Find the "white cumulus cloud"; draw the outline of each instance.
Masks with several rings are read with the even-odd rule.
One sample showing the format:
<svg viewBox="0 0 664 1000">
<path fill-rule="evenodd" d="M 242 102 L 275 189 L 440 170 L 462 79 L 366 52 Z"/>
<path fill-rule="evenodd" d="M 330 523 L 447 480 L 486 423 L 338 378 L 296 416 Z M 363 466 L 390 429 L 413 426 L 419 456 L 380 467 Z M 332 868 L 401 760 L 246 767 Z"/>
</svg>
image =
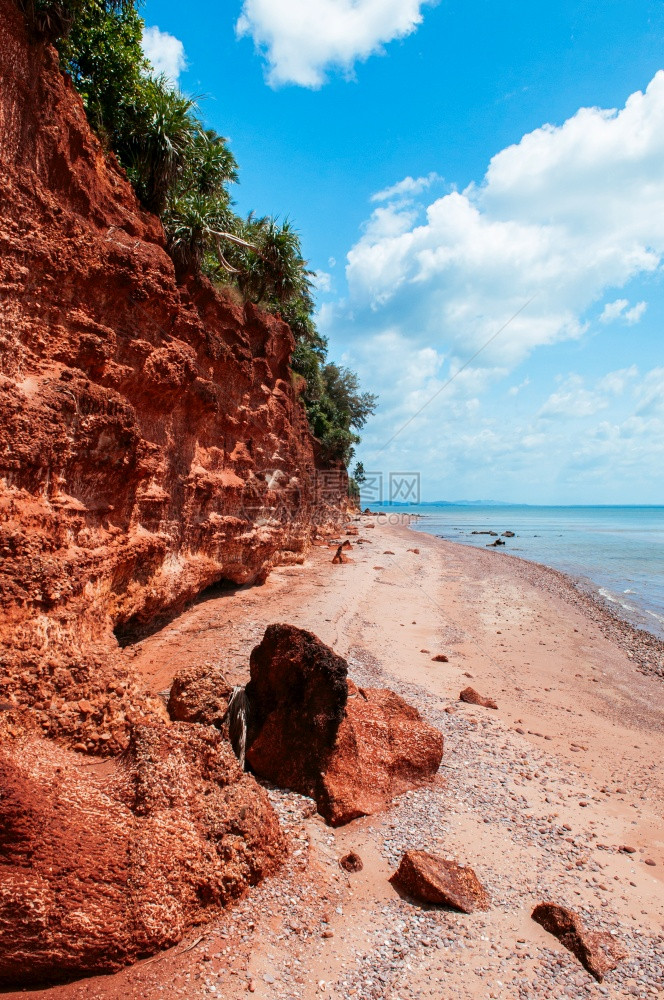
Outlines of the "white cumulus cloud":
<svg viewBox="0 0 664 1000">
<path fill-rule="evenodd" d="M 581 336 L 587 326 L 586 311 L 610 289 L 624 287 L 633 277 L 658 270 L 664 250 L 664 72 L 657 73 L 645 92 L 633 93 L 622 110 L 582 109 L 560 127 L 544 126 L 493 157 L 482 183 L 439 197 L 418 213 L 412 202 L 404 204 L 401 184 L 378 194 L 381 201 L 366 225 L 362 236 L 348 254 L 347 276 L 354 315 L 364 308 L 375 322 L 417 332 L 419 337 L 464 359 L 483 346 L 526 302 L 532 301 L 495 341 L 483 358 L 489 364 L 515 364 L 537 346 Z M 605 322 L 617 318 L 631 325 L 639 321 L 647 306 L 643 301 L 630 309 L 628 300 L 618 300 L 602 313 Z M 405 190 L 416 182 L 407 177 Z"/>
<path fill-rule="evenodd" d="M 637 324 L 643 316 L 647 308 L 647 303 L 644 301 L 639 302 L 634 307 L 629 308 L 629 300 L 622 298 L 606 304 L 600 317 L 600 321 L 605 324 L 621 319 L 629 325 Z"/>
<path fill-rule="evenodd" d="M 320 269 L 313 272 L 311 280 L 316 290 L 327 293 L 331 291 L 332 285 L 332 278 L 331 274 Z"/>
<path fill-rule="evenodd" d="M 410 176 L 380 191 L 346 262 L 347 297 L 320 310 L 324 331 L 347 348 L 345 362 L 358 371 L 366 388 L 380 395 L 380 409 L 364 430 L 361 456 L 367 469 L 421 469 L 427 498 L 462 495 L 548 502 L 602 502 L 661 497 L 664 478 L 664 368 L 640 374 L 628 349 L 615 355 L 618 363 L 600 375 L 574 373 L 543 384 L 543 365 L 538 361 L 499 391 L 498 383 L 539 348 L 593 333 L 600 353 L 607 322 L 636 328 L 648 304 L 628 297 L 627 288 L 658 274 L 664 263 L 664 72 L 657 73 L 645 91 L 633 94 L 620 109 L 583 108 L 560 126 L 545 125 L 493 157 L 481 182 L 435 197 L 420 179 Z M 564 353 L 562 347 L 541 357 L 553 361 Z"/>
<path fill-rule="evenodd" d="M 294 84 L 316 89 L 325 82 L 328 69 L 336 68 L 350 74 L 355 63 L 383 50 L 384 44 L 411 34 L 422 21 L 421 9 L 433 0 L 277 0 L 245 0 L 236 27 L 238 36 L 251 37 L 256 47 L 266 58 L 268 82 L 272 85 Z"/>
<path fill-rule="evenodd" d="M 177 38 L 167 32 L 162 32 L 156 25 L 143 28 L 142 45 L 143 53 L 154 69 L 157 75 L 164 74 L 173 86 L 177 85 L 180 74 L 188 67 L 183 43 Z"/>
<path fill-rule="evenodd" d="M 539 411 L 539 416 L 546 418 L 575 418 L 591 416 L 608 406 L 608 401 L 602 393 L 586 388 L 583 378 L 576 374 L 572 374 L 562 381 L 558 390 L 551 394 Z"/>
</svg>

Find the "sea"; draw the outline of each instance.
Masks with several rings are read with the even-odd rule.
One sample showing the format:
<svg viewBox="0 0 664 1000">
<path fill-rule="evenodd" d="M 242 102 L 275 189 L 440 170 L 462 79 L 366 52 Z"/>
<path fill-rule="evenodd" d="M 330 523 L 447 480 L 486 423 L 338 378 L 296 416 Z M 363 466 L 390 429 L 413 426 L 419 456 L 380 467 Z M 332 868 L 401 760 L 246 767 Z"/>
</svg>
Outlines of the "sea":
<svg viewBox="0 0 664 1000">
<path fill-rule="evenodd" d="M 573 577 L 583 586 L 605 599 L 623 619 L 664 639 L 664 506 L 552 506 L 458 504 L 381 506 L 384 513 L 407 513 L 420 515 L 411 525 L 414 529 L 467 545 L 483 547 L 496 539 L 473 531 L 515 532 L 515 538 L 501 538 L 507 544 L 496 549 L 496 555 L 507 553 L 557 569 Z"/>
</svg>

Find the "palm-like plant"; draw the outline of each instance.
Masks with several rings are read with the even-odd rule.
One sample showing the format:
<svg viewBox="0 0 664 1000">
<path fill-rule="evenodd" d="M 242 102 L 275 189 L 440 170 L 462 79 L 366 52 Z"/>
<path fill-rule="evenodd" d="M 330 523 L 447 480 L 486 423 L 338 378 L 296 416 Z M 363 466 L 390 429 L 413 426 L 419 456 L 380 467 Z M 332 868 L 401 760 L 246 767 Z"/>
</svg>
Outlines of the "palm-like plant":
<svg viewBox="0 0 664 1000">
<path fill-rule="evenodd" d="M 239 266 L 241 272 L 238 283 L 245 297 L 255 302 L 274 307 L 286 306 L 300 296 L 310 298 L 311 288 L 310 273 L 302 256 L 299 235 L 287 219 L 281 225 L 273 218 L 255 218 L 250 215 L 245 227 L 246 238 L 257 248 L 254 252 L 245 255 Z"/>
<path fill-rule="evenodd" d="M 67 36 L 83 7 L 83 0 L 16 0 L 18 6 L 25 16 L 29 27 L 36 37 L 52 42 Z M 133 0 L 102 0 L 99 7 L 105 11 L 121 11 L 133 5 Z"/>
<path fill-rule="evenodd" d="M 139 109 L 131 145 L 133 149 L 132 165 L 144 203 L 151 210 L 160 215 L 164 212 L 169 196 L 174 189 L 179 176 L 184 169 L 191 149 L 203 129 L 195 116 L 196 102 L 168 86 L 164 76 L 147 80 L 143 89 L 143 106 Z"/>
<path fill-rule="evenodd" d="M 54 0 L 17 0 L 19 8 L 24 13 L 28 25 L 34 36 L 51 42 L 67 35 L 71 28 L 74 16 L 73 5 L 65 0 L 61 2 Z"/>
<path fill-rule="evenodd" d="M 226 184 L 238 182 L 238 165 L 224 138 L 218 135 L 212 130 L 201 130 L 195 137 L 189 151 L 188 163 L 185 172 L 184 183 L 189 189 L 194 188 L 204 195 L 210 196 L 215 195 L 227 199 Z"/>
<path fill-rule="evenodd" d="M 255 252 L 256 248 L 239 234 L 233 231 L 236 219 L 222 199 L 193 190 L 184 192 L 164 214 L 164 225 L 168 235 L 169 249 L 180 271 L 200 271 L 205 256 L 210 250 L 215 254 L 219 267 L 228 274 L 238 274 L 240 270 L 228 261 L 226 248 L 229 244 L 244 251 Z"/>
</svg>

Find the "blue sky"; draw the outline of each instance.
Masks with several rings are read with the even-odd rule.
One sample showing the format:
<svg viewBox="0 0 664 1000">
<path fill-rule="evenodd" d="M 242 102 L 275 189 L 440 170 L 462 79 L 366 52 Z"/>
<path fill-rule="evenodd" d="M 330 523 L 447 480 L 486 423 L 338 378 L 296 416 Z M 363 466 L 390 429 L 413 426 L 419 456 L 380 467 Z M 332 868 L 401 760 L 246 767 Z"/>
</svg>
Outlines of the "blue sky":
<svg viewBox="0 0 664 1000">
<path fill-rule="evenodd" d="M 420 471 L 423 499 L 470 497 L 541 503 L 664 503 L 664 352 L 662 348 L 664 228 L 664 75 L 664 3 L 606 0 L 602 4 L 565 0 L 554 5 L 492 0 L 250 0 L 189 6 L 157 0 L 145 4 L 146 50 L 187 92 L 200 95 L 205 120 L 230 139 L 242 176 L 235 193 L 238 209 L 289 216 L 301 232 L 305 253 L 319 276 L 319 325 L 330 340 L 330 356 L 359 371 L 365 386 L 380 395 L 380 408 L 365 429 L 358 456 L 371 471 Z"/>
</svg>

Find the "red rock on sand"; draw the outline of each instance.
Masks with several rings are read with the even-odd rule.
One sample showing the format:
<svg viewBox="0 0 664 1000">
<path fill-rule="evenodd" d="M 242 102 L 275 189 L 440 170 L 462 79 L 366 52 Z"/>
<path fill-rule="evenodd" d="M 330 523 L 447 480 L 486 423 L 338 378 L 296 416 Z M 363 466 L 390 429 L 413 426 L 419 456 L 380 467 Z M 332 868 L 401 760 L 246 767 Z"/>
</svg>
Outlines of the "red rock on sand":
<svg viewBox="0 0 664 1000">
<path fill-rule="evenodd" d="M 489 908 L 489 896 L 471 868 L 463 866 L 452 860 L 447 860 L 424 851 L 410 850 L 403 855 L 399 867 L 390 879 L 393 884 L 409 896 L 422 902 L 448 906 L 466 913 L 472 913 L 475 909 L 485 910 Z"/>
<path fill-rule="evenodd" d="M 190 926 L 204 922 L 278 866 L 286 852 L 279 824 L 266 795 L 251 776 L 242 773 L 229 745 L 210 729 L 182 724 L 136 726 L 124 756 L 90 766 L 76 754 L 33 734 L 0 745 L 0 979 L 3 986 L 25 987 L 116 970 L 136 959 L 177 943 Z"/>
<path fill-rule="evenodd" d="M 311 633 L 289 625 L 271 625 L 251 656 L 251 680 L 246 693 L 252 710 L 247 743 L 247 761 L 256 773 L 279 785 L 315 798 L 319 812 L 333 825 L 340 825 L 354 818 L 384 809 L 394 796 L 427 780 L 438 771 L 443 751 L 443 735 L 421 719 L 418 711 L 389 690 L 359 689 L 347 679 L 347 663 Z"/>
<path fill-rule="evenodd" d="M 574 954 L 585 968 L 598 982 L 602 981 L 606 973 L 616 967 L 620 960 L 626 957 L 626 952 L 613 935 L 607 932 L 596 932 L 587 930 L 578 915 L 569 909 L 551 902 L 537 904 L 532 913 L 532 918 L 546 930 L 558 938 L 567 949 Z"/>
<path fill-rule="evenodd" d="M 449 657 L 444 654 L 438 654 L 432 657 L 432 662 L 445 662 L 443 663 L 449 662 Z"/>
<path fill-rule="evenodd" d="M 251 708 L 247 746 L 247 760 L 256 773 L 283 787 L 289 787 L 313 798 L 320 780 L 320 763 L 329 755 L 345 712 L 348 693 L 346 661 L 318 639 L 314 634 L 287 624 L 269 625 L 260 644 L 253 649 L 250 659 L 250 681 L 245 691 Z"/>
<path fill-rule="evenodd" d="M 386 808 L 395 796 L 430 779 L 439 769 L 443 753 L 443 734 L 422 719 L 418 711 L 389 689 L 359 689 L 349 680 L 346 715 L 339 728 L 333 750 L 326 763 L 317 800 L 319 811 L 335 827 L 360 816 L 373 814 Z"/>
<path fill-rule="evenodd" d="M 459 698 L 462 702 L 496 710 L 498 708 L 497 704 L 493 699 L 482 697 L 476 690 L 471 687 L 468 687 L 461 691 Z"/>
<path fill-rule="evenodd" d="M 364 866 L 361 857 L 355 852 L 349 852 L 340 859 L 339 864 L 344 870 L 350 873 L 356 873 L 362 871 Z"/>
</svg>

